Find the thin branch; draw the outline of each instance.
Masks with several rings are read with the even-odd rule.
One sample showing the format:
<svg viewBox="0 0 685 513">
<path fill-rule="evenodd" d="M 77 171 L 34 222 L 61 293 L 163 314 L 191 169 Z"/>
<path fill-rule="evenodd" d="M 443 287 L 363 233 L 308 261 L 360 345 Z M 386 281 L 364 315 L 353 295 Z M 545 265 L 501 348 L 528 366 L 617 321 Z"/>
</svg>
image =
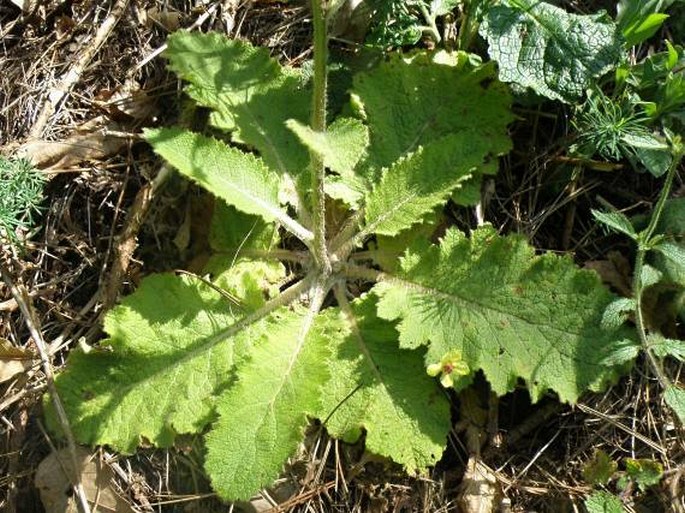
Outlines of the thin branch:
<svg viewBox="0 0 685 513">
<path fill-rule="evenodd" d="M 55 87 L 50 91 L 38 117 L 30 130 L 29 138 L 41 138 L 42 134 L 50 119 L 69 94 L 74 85 L 78 83 L 82 75 L 121 18 L 128 5 L 129 0 L 118 0 L 114 5 L 109 15 L 98 29 L 93 39 L 89 42 L 88 47 L 80 52 L 80 56 Z"/>
<path fill-rule="evenodd" d="M 67 446 L 74 472 L 68 477 L 74 489 L 80 510 L 84 513 L 90 513 L 90 509 L 78 470 L 79 464 L 76 452 L 76 445 L 69 421 L 54 382 L 54 374 L 47 346 L 42 335 L 39 321 L 34 310 L 28 293 L 23 286 L 17 286 L 12 279 L 9 272 L 4 263 L 0 262 L 0 272 L 4 281 L 21 310 L 30 333 L 40 356 L 42 367 L 46 377 L 47 385 L 56 414 L 67 441 Z"/>
</svg>

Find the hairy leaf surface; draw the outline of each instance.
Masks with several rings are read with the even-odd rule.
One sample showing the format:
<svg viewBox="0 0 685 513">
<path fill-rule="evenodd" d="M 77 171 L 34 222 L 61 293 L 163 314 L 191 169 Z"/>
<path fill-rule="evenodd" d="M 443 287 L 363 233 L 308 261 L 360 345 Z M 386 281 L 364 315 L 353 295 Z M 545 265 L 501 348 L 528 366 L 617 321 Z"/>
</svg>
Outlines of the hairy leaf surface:
<svg viewBox="0 0 685 513">
<path fill-rule="evenodd" d="M 178 128 L 163 128 L 145 131 L 145 137 L 153 146 L 154 150 L 185 176 L 243 212 L 258 215 L 268 222 L 285 217 L 285 212 L 281 210 L 278 199 L 279 185 L 279 176 L 265 166 L 260 158 L 228 146 L 220 141 Z"/>
<path fill-rule="evenodd" d="M 293 133 L 286 128 L 285 123 L 289 118 L 304 122 L 308 120 L 310 95 L 296 71 L 282 67 L 271 57 L 265 48 L 256 48 L 245 42 L 229 39 L 217 33 L 179 32 L 169 37 L 166 56 L 170 59 L 170 67 L 182 78 L 191 84 L 187 89 L 188 94 L 201 105 L 209 107 L 215 110 L 209 120 L 218 128 L 232 132 L 234 141 L 244 143 L 257 149 L 264 160 L 271 168 L 285 174 L 296 175 L 305 169 L 308 161 L 307 152 L 299 143 Z"/>
<path fill-rule="evenodd" d="M 494 157 L 489 152 L 492 148 L 491 141 L 481 138 L 478 133 L 467 130 L 462 130 L 418 149 L 383 171 L 381 181 L 367 194 L 365 214 L 366 223 L 365 232 L 393 236 L 417 223 L 421 223 L 424 217 L 446 201 L 454 189 L 470 177 L 472 172 L 488 158 Z"/>
<path fill-rule="evenodd" d="M 511 99 L 506 87 L 495 79 L 496 73 L 493 65 L 471 66 L 465 54 L 459 54 L 459 61 L 450 60 L 443 53 L 431 54 L 420 53 L 408 58 L 393 56 L 372 71 L 356 75 L 354 79 L 353 96 L 359 104 L 362 115 L 367 119 L 370 133 L 369 162 L 371 178 L 377 178 L 382 168 L 392 165 L 397 159 L 446 136 L 466 131 L 475 139 L 490 144 L 488 152 L 495 155 L 506 153 L 512 147 L 507 134 L 507 125 L 514 119 L 510 109 Z"/>
<path fill-rule="evenodd" d="M 606 13 L 591 15 L 570 14 L 560 8 L 538 0 L 507 0 L 501 4 L 490 7 L 479 31 L 489 44 L 489 56 L 499 64 L 499 79 L 505 82 L 513 82 L 532 89 L 538 94 L 554 99 L 570 102 L 582 96 L 592 79 L 605 73 L 618 64 L 622 54 L 622 42 L 616 25 Z"/>
<path fill-rule="evenodd" d="M 238 383 L 219 396 L 217 408 L 220 417 L 207 437 L 207 457 L 205 465 L 215 489 L 222 497 L 234 499 L 247 499 L 260 488 L 273 482 L 278 476 L 287 458 L 294 453 L 303 436 L 308 421 L 307 415 L 318 411 L 322 387 L 330 375 L 325 363 L 330 355 L 326 336 L 316 329 L 309 329 L 303 312 L 296 313 L 283 309 L 274 313 L 268 320 L 269 328 L 250 353 L 249 360 L 238 368 Z"/>
<path fill-rule="evenodd" d="M 372 452 L 387 457 L 404 466 L 411 472 L 434 465 L 441 457 L 451 425 L 448 402 L 444 394 L 426 374 L 421 353 L 414 351 L 400 350 L 397 345 L 398 334 L 392 324 L 377 317 L 375 296 L 368 296 L 352 303 L 352 318 L 344 320 L 345 332 L 333 340 L 334 352 L 329 364 L 331 379 L 326 389 L 320 416 L 322 421 L 327 419 L 326 426 L 329 433 L 350 443 L 356 442 L 361 435 L 362 429 L 366 430 L 365 447 Z M 328 315 L 339 315 L 337 311 Z"/>
<path fill-rule="evenodd" d="M 215 399 L 212 395 L 231 378 L 234 361 L 250 342 L 249 333 L 217 344 L 216 335 L 236 321 L 234 315 L 245 314 L 235 304 L 231 304 L 218 293 L 195 278 L 159 273 L 146 278 L 135 293 L 125 298 L 106 318 L 104 329 L 109 336 L 98 348 L 70 353 L 68 369 L 57 377 L 57 387 L 75 433 L 80 442 L 91 444 L 107 444 L 125 453 L 131 453 L 144 439 L 163 448 L 172 444 L 176 433 L 197 433 L 212 420 Z"/>
<path fill-rule="evenodd" d="M 632 336 L 629 330 L 604 331 L 600 328 L 603 311 L 614 297 L 604 289 L 595 273 L 578 270 L 570 260 L 550 255 L 536 257 L 532 248 L 519 236 L 499 237 L 490 226 L 475 231 L 469 239 L 455 229 L 449 229 L 440 245 L 418 244 L 403 257 L 399 280 L 389 279 L 380 283 L 373 289 L 380 297 L 379 317 L 397 321 L 401 347 L 428 345 L 427 361 L 434 364 L 451 351 L 458 350 L 473 372 L 481 368 L 497 394 L 501 395 L 513 389 L 520 377 L 525 380 L 535 401 L 550 389 L 556 391 L 562 401 L 574 402 L 584 390 L 600 388 L 614 377 L 613 369 L 602 364 L 603 353 L 610 345 Z"/>
<path fill-rule="evenodd" d="M 324 160 L 324 165 L 340 175 L 347 176 L 351 175 L 360 160 L 365 154 L 369 141 L 368 129 L 359 120 L 352 118 L 339 118 L 329 125 L 326 132 L 316 132 L 308 126 L 294 120 L 289 120 L 287 126 L 297 135 L 301 142 L 320 156 Z"/>
</svg>

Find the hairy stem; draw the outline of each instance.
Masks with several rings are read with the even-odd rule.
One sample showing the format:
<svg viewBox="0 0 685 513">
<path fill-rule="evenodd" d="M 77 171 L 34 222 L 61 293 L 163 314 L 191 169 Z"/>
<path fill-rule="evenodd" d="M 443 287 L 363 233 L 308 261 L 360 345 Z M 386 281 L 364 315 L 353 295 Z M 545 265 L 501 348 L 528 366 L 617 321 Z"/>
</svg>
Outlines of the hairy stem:
<svg viewBox="0 0 685 513">
<path fill-rule="evenodd" d="M 311 0 L 311 6 L 314 29 L 314 53 L 313 98 L 311 124 L 312 129 L 323 133 L 326 129 L 327 62 L 327 35 L 326 18 L 323 6 L 324 0 Z M 322 269 L 323 275 L 328 276 L 331 272 L 331 264 L 326 245 L 325 206 L 324 181 L 325 177 L 325 169 L 323 158 L 314 151 L 310 149 L 311 169 L 311 193 L 313 208 L 312 216 L 314 237 L 313 246 L 314 257 Z"/>
<path fill-rule="evenodd" d="M 655 232 L 669 194 L 680 160 L 681 155 L 674 155 L 673 161 L 667 173 L 664 184 L 648 226 L 640 235 L 638 241 L 638 249 L 635 264 L 633 282 L 633 290 L 635 295 L 636 311 L 636 327 L 640 341 L 649 363 L 661 386 L 665 389 L 672 384 L 663 371 L 662 366 L 652 352 L 649 344 L 642 305 L 643 288 L 642 271 L 647 253 L 651 248 L 651 239 Z"/>
</svg>

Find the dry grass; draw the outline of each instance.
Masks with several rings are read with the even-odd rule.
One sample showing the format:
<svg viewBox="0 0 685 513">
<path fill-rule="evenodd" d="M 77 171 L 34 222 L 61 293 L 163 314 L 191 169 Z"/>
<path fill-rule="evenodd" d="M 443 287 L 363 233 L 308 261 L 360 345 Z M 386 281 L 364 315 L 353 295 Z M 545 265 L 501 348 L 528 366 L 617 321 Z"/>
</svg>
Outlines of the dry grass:
<svg viewBox="0 0 685 513">
<path fill-rule="evenodd" d="M 192 190 L 176 180 L 160 191 L 151 186 L 159 165 L 137 135 L 142 126 L 177 116 L 178 90 L 175 78 L 166 72 L 163 60 L 155 56 L 170 29 L 178 26 L 222 31 L 267 47 L 283 62 L 297 66 L 310 57 L 310 29 L 305 6 L 264 1 L 137 0 L 127 4 L 113 27 L 70 86 L 69 93 L 43 123 L 41 116 L 46 100 L 82 55 L 91 50 L 100 30 L 121 1 L 43 1 L 29 16 L 5 1 L 0 7 L 0 142 L 7 152 L 14 151 L 32 135 L 53 142 L 71 141 L 79 129 L 99 137 L 79 139 L 87 148 L 85 159 L 45 160 L 50 177 L 42 229 L 22 254 L 3 246 L 2 259 L 14 282 L 26 289 L 55 369 L 61 368 L 69 351 L 81 341 L 92 344 L 101 336 L 101 315 L 119 296 L 134 289 L 141 276 L 153 271 L 178 267 L 188 258 L 174 245 Z M 635 512 L 685 511 L 685 447 L 682 434 L 663 405 L 657 384 L 639 364 L 632 374 L 602 395 L 589 395 L 577 407 L 560 406 L 552 398 L 531 406 L 525 392 L 510 394 L 499 402 L 499 427 L 505 444 L 485 449 L 484 458 L 511 502 L 511 511 L 577 512 L 589 486 L 582 481 L 582 468 L 599 448 L 618 460 L 626 457 L 655 459 L 665 467 L 666 479 L 634 505 Z M 629 253 L 619 240 L 598 233 L 587 213 L 598 194 L 629 212 L 642 212 L 658 193 L 658 185 L 643 175 L 584 173 L 572 176 L 560 158 L 559 143 L 566 135 L 564 113 L 520 112 L 521 121 L 513 129 L 517 150 L 505 160 L 485 216 L 503 230 L 524 232 L 538 248 L 572 253 L 580 264 L 604 258 L 610 248 Z M 363 452 L 363 443 L 350 446 L 328 438 L 323 430 L 313 426 L 302 451 L 273 490 L 264 493 L 263 510 L 301 512 L 457 512 L 455 498 L 467 458 L 463 433 L 452 433 L 444 459 L 430 478 L 410 478 L 390 463 L 373 459 Z M 23 513 L 44 511 L 33 481 L 36 468 L 53 446 L 42 422 L 41 403 L 48 381 L 39 364 L 0 385 L 0 511 Z M 201 468 L 201 440 L 187 437 L 173 450 L 143 450 L 127 459 L 101 450 L 96 454 L 114 470 L 114 486 L 136 511 L 227 511 L 212 494 Z M 16 347 L 31 348 L 34 343 L 22 312 L 7 286 L 0 283 L 0 336 Z M 455 210 L 455 222 L 469 224 L 472 213 Z M 167 12 L 164 20 L 152 20 L 152 8 Z M 669 374 L 680 377 L 681 369 L 673 367 Z"/>
</svg>

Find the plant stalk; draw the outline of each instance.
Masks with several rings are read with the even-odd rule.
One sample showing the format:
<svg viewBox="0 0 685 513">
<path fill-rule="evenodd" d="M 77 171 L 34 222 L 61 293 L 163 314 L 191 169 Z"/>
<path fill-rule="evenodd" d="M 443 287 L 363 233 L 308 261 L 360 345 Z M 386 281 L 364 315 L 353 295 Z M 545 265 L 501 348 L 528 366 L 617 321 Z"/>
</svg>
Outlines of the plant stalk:
<svg viewBox="0 0 685 513">
<path fill-rule="evenodd" d="M 649 363 L 661 386 L 664 390 L 671 385 L 671 381 L 663 371 L 661 365 L 652 352 L 648 340 L 642 305 L 643 288 L 642 275 L 642 269 L 645 263 L 646 254 L 651 248 L 651 239 L 656 230 L 659 221 L 670 192 L 680 160 L 681 155 L 674 155 L 673 161 L 668 170 L 665 181 L 648 226 L 640 235 L 638 241 L 638 249 L 636 257 L 633 280 L 633 290 L 635 295 L 636 311 L 636 327 L 640 341 Z"/>
<path fill-rule="evenodd" d="M 328 42 L 326 14 L 323 7 L 324 0 L 311 0 L 311 6 L 314 30 L 314 53 L 313 96 L 311 126 L 314 131 L 325 132 L 326 128 L 327 61 L 327 46 Z M 331 275 L 331 263 L 326 245 L 325 206 L 325 195 L 324 191 L 325 169 L 323 158 L 310 149 L 311 169 L 311 193 L 313 208 L 313 230 L 314 234 L 313 251 L 314 257 L 320 266 L 324 276 Z"/>
</svg>

